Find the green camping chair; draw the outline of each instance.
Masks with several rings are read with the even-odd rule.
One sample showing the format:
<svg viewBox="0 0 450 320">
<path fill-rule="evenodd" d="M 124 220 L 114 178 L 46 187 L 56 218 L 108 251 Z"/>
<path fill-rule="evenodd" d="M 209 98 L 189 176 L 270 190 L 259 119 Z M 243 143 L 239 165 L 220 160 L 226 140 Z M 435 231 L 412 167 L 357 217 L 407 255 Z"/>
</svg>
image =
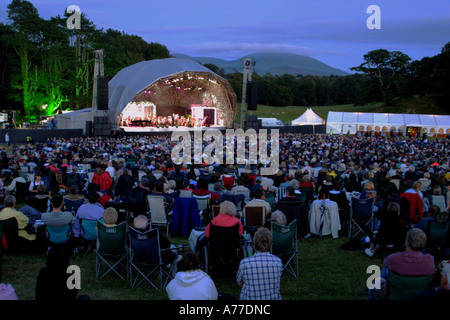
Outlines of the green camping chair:
<svg viewBox="0 0 450 320">
<path fill-rule="evenodd" d="M 450 224 L 450 220 L 445 223 L 441 223 L 434 221 L 430 221 L 429 220 L 426 235 L 427 233 L 427 242 L 426 247 L 429 248 L 434 248 L 438 247 L 440 248 L 444 247 L 447 243 L 447 235 L 449 228 Z"/>
<path fill-rule="evenodd" d="M 415 295 L 422 291 L 430 289 L 430 284 L 433 278 L 433 274 L 429 275 L 419 276 L 403 276 L 389 270 L 388 277 L 386 287 L 386 300 L 412 300 Z"/>
<path fill-rule="evenodd" d="M 289 225 L 285 226 L 277 224 L 272 222 L 271 229 L 273 240 L 271 249 L 271 253 L 276 256 L 280 257 L 283 263 L 283 270 L 287 271 L 297 279 L 299 273 L 298 256 L 297 233 L 297 219 L 294 219 Z"/>
<path fill-rule="evenodd" d="M 125 277 L 120 272 L 121 267 L 126 271 L 126 279 L 128 279 L 128 273 L 129 269 L 128 262 L 127 239 L 127 222 L 123 221 L 117 225 L 111 227 L 106 225 L 100 221 L 97 221 L 97 227 L 98 233 L 96 255 L 96 278 L 100 279 L 104 277 L 112 271 L 124 281 Z M 107 270 L 103 272 L 103 266 L 107 266 Z"/>
</svg>

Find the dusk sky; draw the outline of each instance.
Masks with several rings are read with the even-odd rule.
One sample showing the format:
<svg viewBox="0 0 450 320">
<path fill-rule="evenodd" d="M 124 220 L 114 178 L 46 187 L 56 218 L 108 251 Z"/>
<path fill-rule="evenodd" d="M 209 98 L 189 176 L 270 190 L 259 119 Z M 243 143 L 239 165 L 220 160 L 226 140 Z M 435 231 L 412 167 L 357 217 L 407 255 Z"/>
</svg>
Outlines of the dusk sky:
<svg viewBox="0 0 450 320">
<path fill-rule="evenodd" d="M 68 1 L 56 0 L 31 1 L 38 10 L 41 17 L 46 19 L 58 15 L 63 16 L 65 8 L 71 5 L 77 5 L 98 28 L 110 28 L 141 36 L 146 42 L 157 42 L 167 46 L 171 53 L 182 53 L 194 56 L 206 56 L 231 60 L 238 59 L 247 54 L 259 52 L 287 52 L 313 57 L 331 66 L 349 72 L 349 68 L 362 63 L 364 54 L 371 50 L 382 48 L 404 52 L 414 60 L 438 54 L 443 46 L 450 41 L 450 0 L 373 0 L 315 0 L 233 0 L 219 1 L 215 0 L 165 1 L 133 0 L 73 0 Z M 377 5 L 381 11 L 381 29 L 368 29 L 365 22 L 372 14 L 365 12 L 370 5 Z M 6 22 L 6 9 L 11 0 L 0 0 L 0 22 Z"/>
</svg>

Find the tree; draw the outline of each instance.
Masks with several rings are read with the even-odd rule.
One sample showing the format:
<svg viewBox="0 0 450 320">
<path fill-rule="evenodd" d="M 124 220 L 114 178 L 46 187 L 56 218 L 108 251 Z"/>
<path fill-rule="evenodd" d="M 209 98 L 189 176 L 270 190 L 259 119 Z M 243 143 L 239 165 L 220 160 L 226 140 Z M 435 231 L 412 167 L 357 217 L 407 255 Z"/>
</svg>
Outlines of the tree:
<svg viewBox="0 0 450 320">
<path fill-rule="evenodd" d="M 383 49 L 379 49 L 368 52 L 364 56 L 364 62 L 359 66 L 351 68 L 351 70 L 367 74 L 372 81 L 372 85 L 376 86 L 379 90 L 382 99 L 385 105 L 391 100 L 395 92 L 397 82 L 402 76 L 407 74 L 407 72 L 411 58 L 405 54 L 399 51 L 390 51 Z"/>
<path fill-rule="evenodd" d="M 22 0 L 13 0 L 8 6 L 8 19 L 11 23 L 10 25 L 15 34 L 7 40 L 14 45 L 13 46 L 20 59 L 20 71 L 18 76 L 13 76 L 11 86 L 14 90 L 18 90 L 21 92 L 20 96 L 15 94 L 16 100 L 22 100 L 26 118 L 35 116 L 36 95 L 37 89 L 36 85 L 38 78 L 38 71 L 36 66 L 33 62 L 41 40 L 42 19 L 40 18 L 37 10 L 30 2 Z"/>
</svg>

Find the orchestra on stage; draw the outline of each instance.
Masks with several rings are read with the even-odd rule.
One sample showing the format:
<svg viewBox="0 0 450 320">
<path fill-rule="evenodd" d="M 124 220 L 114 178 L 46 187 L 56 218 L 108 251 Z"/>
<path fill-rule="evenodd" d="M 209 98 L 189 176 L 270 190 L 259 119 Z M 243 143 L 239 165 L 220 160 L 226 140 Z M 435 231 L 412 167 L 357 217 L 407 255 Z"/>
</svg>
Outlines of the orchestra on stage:
<svg viewBox="0 0 450 320">
<path fill-rule="evenodd" d="M 154 127 L 158 128 L 181 127 L 200 127 L 209 126 L 208 120 L 208 115 L 203 118 L 198 118 L 187 116 L 187 117 L 177 114 L 173 114 L 169 116 L 159 116 L 135 117 L 133 118 L 130 116 L 122 118 L 120 126 L 125 127 Z"/>
</svg>

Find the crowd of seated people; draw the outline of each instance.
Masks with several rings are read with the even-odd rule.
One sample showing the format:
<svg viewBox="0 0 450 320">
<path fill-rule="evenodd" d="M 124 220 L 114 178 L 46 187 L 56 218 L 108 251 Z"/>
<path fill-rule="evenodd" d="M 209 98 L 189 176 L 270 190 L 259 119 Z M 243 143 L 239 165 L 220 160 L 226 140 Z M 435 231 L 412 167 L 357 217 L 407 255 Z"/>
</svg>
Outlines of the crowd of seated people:
<svg viewBox="0 0 450 320">
<path fill-rule="evenodd" d="M 182 189 L 191 190 L 198 195 L 211 194 L 212 204 L 218 204 L 222 194 L 232 195 L 248 191 L 250 204 L 266 206 L 266 220 L 270 221 L 272 212 L 280 210 L 273 198 L 279 189 L 291 187 L 299 194 L 307 194 L 301 190 L 312 190 L 311 199 L 300 197 L 308 210 L 321 191 L 344 191 L 352 196 L 369 198 L 374 196 L 377 220 L 382 224 L 388 220 L 397 221 L 398 209 L 388 205 L 393 201 L 398 201 L 402 194 L 432 201 L 431 195 L 441 195 L 444 199 L 444 207 L 439 207 L 441 212 L 449 213 L 450 169 L 448 158 L 449 140 L 439 139 L 425 142 L 412 138 L 369 137 L 332 135 L 280 134 L 279 145 L 280 149 L 279 166 L 274 175 L 261 176 L 261 165 L 239 164 L 235 165 L 211 164 L 176 165 L 172 162 L 171 151 L 175 144 L 167 134 L 154 136 L 113 137 L 85 137 L 62 139 L 50 139 L 44 143 L 31 143 L 23 145 L 13 145 L 11 150 L 1 149 L 1 170 L 12 172 L 4 181 L 6 196 L 10 193 L 8 187 L 16 176 L 20 176 L 31 182 L 24 203 L 19 203 L 5 198 L 5 208 L 0 213 L 0 219 L 13 216 L 20 220 L 22 238 L 30 240 L 35 237 L 23 228 L 33 220 L 25 214 L 17 214 L 21 207 L 37 203 L 40 198 L 51 199 L 52 195 L 62 193 L 65 198 L 84 199 L 82 204 L 73 212 L 74 233 L 78 232 L 77 219 L 85 214 L 90 217 L 101 218 L 106 207 L 113 203 L 126 204 L 130 197 L 138 195 L 162 195 L 170 209 Z M 383 239 L 373 236 L 370 256 L 385 244 Z M 45 208 L 39 205 L 39 213 L 51 212 L 55 209 L 50 200 Z M 421 218 L 427 218 L 432 211 L 422 205 Z M 404 232 L 420 222 L 406 220 Z M 241 219 L 244 206 L 237 206 L 237 219 Z M 401 246 L 401 237 L 396 238 L 396 248 Z M 75 182 L 70 177 L 75 174 L 80 179 Z M 145 209 L 134 216 L 147 213 Z M 63 205 L 62 210 L 72 212 Z M 87 173 L 93 174 L 90 182 Z M 380 225 L 381 231 L 387 228 Z"/>
</svg>

